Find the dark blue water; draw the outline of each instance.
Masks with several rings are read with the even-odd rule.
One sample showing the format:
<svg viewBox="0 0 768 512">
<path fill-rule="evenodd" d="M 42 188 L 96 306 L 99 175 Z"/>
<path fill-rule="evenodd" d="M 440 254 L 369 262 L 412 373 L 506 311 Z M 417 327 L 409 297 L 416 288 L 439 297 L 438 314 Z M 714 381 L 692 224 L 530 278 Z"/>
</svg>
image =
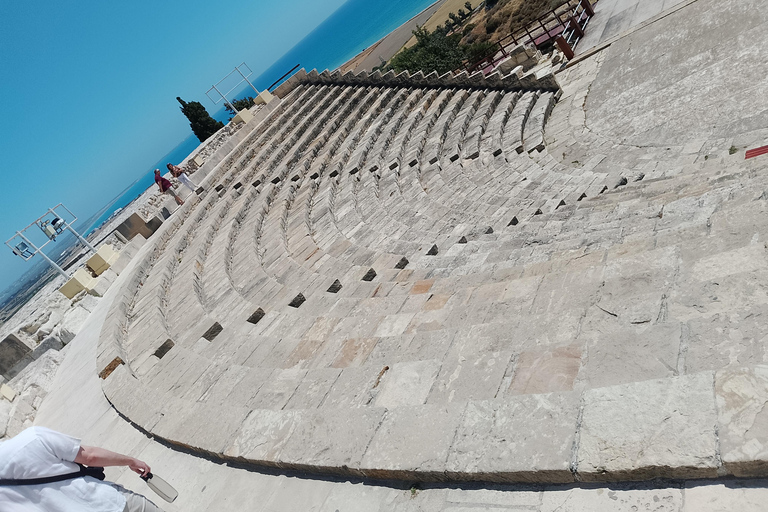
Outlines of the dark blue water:
<svg viewBox="0 0 768 512">
<path fill-rule="evenodd" d="M 294 47 L 289 50 L 272 65 L 251 81 L 258 90 L 263 90 L 299 63 L 304 69 L 335 69 L 346 62 L 431 5 L 435 0 L 349 0 Z M 115 211 L 126 206 L 154 184 L 153 168 L 164 168 L 166 162 L 178 163 L 188 156 L 200 143 L 195 136 L 191 134 L 154 164 L 141 171 L 134 182 L 116 197 L 76 228 L 81 234 L 87 234 L 107 220 Z M 46 263 L 40 262 L 0 294 L 0 317 L 2 307 L 23 290 L 30 293 L 34 282 L 41 287 L 53 275 Z M 74 242 L 74 237 L 62 240 L 55 252 L 48 255 L 54 259 L 60 260 Z M 228 113 L 223 109 L 210 113 L 213 117 L 224 122 L 229 121 Z M 245 86 L 237 97 L 242 97 L 253 91 Z"/>
<path fill-rule="evenodd" d="M 257 77 L 251 81 L 258 90 L 264 90 L 295 66 L 299 65 L 308 71 L 315 69 L 321 71 L 326 69 L 334 70 L 434 3 L 435 0 L 349 0 L 319 26 Z M 226 122 L 229 118 L 223 109 L 212 114 L 215 118 Z M 253 96 L 252 89 L 246 85 L 236 97 Z"/>
</svg>

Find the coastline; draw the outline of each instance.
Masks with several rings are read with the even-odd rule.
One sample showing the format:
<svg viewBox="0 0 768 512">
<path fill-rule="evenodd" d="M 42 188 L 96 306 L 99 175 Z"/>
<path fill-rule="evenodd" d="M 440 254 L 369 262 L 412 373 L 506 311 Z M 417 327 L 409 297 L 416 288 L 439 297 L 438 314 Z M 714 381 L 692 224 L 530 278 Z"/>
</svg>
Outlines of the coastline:
<svg viewBox="0 0 768 512">
<path fill-rule="evenodd" d="M 370 72 L 372 68 L 381 64 L 381 60 L 388 61 L 399 51 L 412 36 L 412 32 L 415 28 L 427 22 L 448 0 L 436 0 L 435 2 L 377 41 L 337 68 L 343 73 L 350 71 L 357 73 L 364 70 Z"/>
</svg>

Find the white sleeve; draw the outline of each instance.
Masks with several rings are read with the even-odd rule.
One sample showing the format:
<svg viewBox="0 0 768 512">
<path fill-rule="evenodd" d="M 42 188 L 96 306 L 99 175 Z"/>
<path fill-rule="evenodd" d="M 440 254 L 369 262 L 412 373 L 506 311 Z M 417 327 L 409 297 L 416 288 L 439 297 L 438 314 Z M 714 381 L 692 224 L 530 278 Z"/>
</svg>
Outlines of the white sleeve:
<svg viewBox="0 0 768 512">
<path fill-rule="evenodd" d="M 79 451 L 81 444 L 79 439 L 49 429 L 44 427 L 33 427 L 37 436 L 42 442 L 45 447 L 57 458 L 64 461 L 73 462 Z"/>
</svg>

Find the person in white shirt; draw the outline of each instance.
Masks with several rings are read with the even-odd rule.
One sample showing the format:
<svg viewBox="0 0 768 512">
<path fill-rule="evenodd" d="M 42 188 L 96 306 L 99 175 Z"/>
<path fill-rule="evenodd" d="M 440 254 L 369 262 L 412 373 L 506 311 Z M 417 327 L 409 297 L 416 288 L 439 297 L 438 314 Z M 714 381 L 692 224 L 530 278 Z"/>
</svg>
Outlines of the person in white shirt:
<svg viewBox="0 0 768 512">
<path fill-rule="evenodd" d="M 144 461 L 97 447 L 82 445 L 78 439 L 43 427 L 30 427 L 11 439 L 0 443 L 0 512 L 161 512 L 159 508 L 143 496 L 133 493 L 116 484 L 102 481 L 91 476 L 81 476 L 49 483 L 31 484 L 20 481 L 58 476 L 78 472 L 81 468 L 79 464 L 91 467 L 126 466 L 141 476 L 150 474 L 150 468 Z"/>
</svg>

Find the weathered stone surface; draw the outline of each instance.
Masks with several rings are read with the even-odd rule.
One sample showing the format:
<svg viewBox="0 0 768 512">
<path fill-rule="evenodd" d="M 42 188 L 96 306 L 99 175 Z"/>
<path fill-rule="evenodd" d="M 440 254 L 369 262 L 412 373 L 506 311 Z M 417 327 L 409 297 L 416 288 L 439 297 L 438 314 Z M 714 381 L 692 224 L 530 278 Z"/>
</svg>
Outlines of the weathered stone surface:
<svg viewBox="0 0 768 512">
<path fill-rule="evenodd" d="M 515 362 L 514 376 L 507 392 L 516 395 L 533 394 L 568 391 L 572 390 L 581 365 L 582 349 L 581 344 L 574 344 L 566 346 L 527 351 L 520 354 Z"/>
<path fill-rule="evenodd" d="M 427 399 L 427 403 L 441 403 L 457 401 L 478 400 L 488 400 L 496 397 L 510 362 L 512 352 L 493 352 L 486 354 L 482 354 L 477 358 L 470 358 L 450 359 L 443 361 L 440 371 Z"/>
<path fill-rule="evenodd" d="M 320 410 L 303 412 L 281 451 L 279 457 L 282 465 L 312 465 L 323 471 L 339 472 L 338 468 L 347 467 L 353 469 L 358 468 L 365 452 L 384 416 L 385 408 L 365 408 L 336 410 L 325 408 Z"/>
<path fill-rule="evenodd" d="M 728 512 L 732 511 L 751 512 L 758 512 L 765 509 L 765 505 L 768 501 L 768 484 L 765 480 L 751 481 L 740 481 L 736 480 L 726 482 L 698 481 L 686 482 L 684 489 L 685 505 L 682 512 Z"/>
<path fill-rule="evenodd" d="M 762 477 L 768 468 L 768 413 L 766 409 L 768 402 L 768 366 L 762 365 L 750 368 L 732 368 L 719 371 L 715 376 L 715 387 L 718 415 L 718 431 L 722 461 L 728 472 L 740 477 L 757 475 Z"/>
<path fill-rule="evenodd" d="M 717 420 L 713 388 L 713 375 L 708 372 L 694 375 L 633 383 L 585 391 L 577 459 L 579 475 L 585 480 L 638 480 L 659 477 L 711 477 L 716 475 L 718 465 L 715 427 Z"/>
<path fill-rule="evenodd" d="M 503 400 L 474 401 L 469 402 L 448 458 L 447 469 L 448 473 L 462 473 L 473 479 L 496 481 L 529 481 L 568 482 L 573 480 L 570 468 L 574 439 L 577 429 L 579 395 L 574 393 L 554 393 L 513 397 Z"/>
<path fill-rule="evenodd" d="M 230 446 L 224 450 L 225 455 L 258 461 L 268 464 L 276 465 L 281 451 L 299 422 L 304 412 L 300 410 L 274 410 L 258 409 L 251 412 L 244 420 L 239 432 Z"/>
<path fill-rule="evenodd" d="M 658 324 L 644 323 L 635 325 L 624 322 L 596 307 L 590 309 L 582 325 L 582 332 L 578 340 L 584 347 L 583 351 L 589 355 L 583 366 L 583 379 L 593 388 L 657 378 L 672 377 L 676 372 L 682 339 L 682 326 L 676 322 Z"/>
<path fill-rule="evenodd" d="M 404 406 L 410 406 L 424 404 L 440 369 L 440 362 L 433 360 L 399 363 L 392 366 L 382 377 L 375 401 L 375 406 L 389 408 Z"/>
<path fill-rule="evenodd" d="M 549 489 L 543 493 L 539 512 L 579 512 L 587 510 L 591 512 L 635 512 L 639 511 L 676 512 L 681 510 L 684 502 L 688 506 L 687 492 L 684 500 L 682 490 L 678 488 L 656 488 L 650 485 L 637 484 L 624 488 L 584 488 L 562 489 Z M 694 508 L 690 510 L 705 510 Z"/>
<path fill-rule="evenodd" d="M 366 475 L 377 478 L 404 477 L 417 474 L 421 477 L 442 479 L 452 442 L 459 426 L 465 405 L 448 404 L 438 406 L 428 405 L 408 407 L 399 407 L 388 411 L 373 438 L 361 462 L 361 469 Z"/>
</svg>

